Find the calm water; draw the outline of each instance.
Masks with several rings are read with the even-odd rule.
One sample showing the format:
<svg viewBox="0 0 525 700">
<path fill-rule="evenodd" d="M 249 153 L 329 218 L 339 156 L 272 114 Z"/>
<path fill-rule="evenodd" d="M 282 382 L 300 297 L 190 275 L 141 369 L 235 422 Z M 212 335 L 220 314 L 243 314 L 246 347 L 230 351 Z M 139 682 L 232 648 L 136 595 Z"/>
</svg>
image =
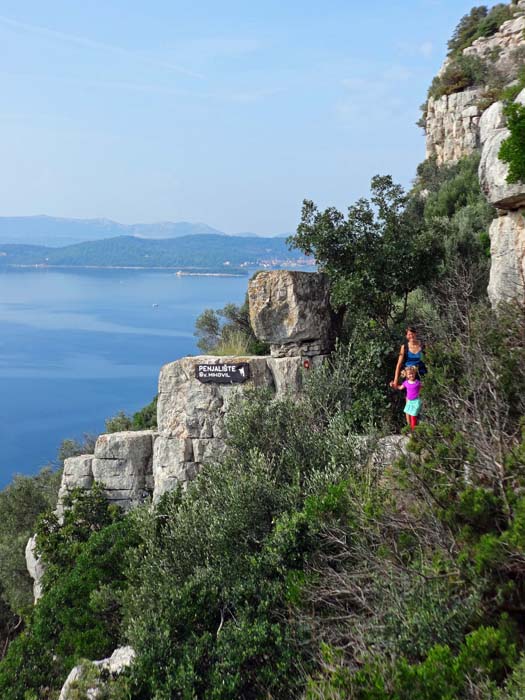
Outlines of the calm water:
<svg viewBox="0 0 525 700">
<path fill-rule="evenodd" d="M 198 352 L 193 334 L 195 319 L 207 307 L 219 308 L 228 302 L 242 302 L 249 278 L 178 277 L 172 273 L 122 270 L 67 272 L 59 271 L 0 271 L 0 487 L 5 486 L 15 473 L 35 474 L 39 467 L 55 459 L 62 438 L 81 438 L 83 433 L 103 433 L 105 418 L 121 410 L 131 413 L 143 407 L 156 393 L 159 368 L 167 362 Z"/>
</svg>

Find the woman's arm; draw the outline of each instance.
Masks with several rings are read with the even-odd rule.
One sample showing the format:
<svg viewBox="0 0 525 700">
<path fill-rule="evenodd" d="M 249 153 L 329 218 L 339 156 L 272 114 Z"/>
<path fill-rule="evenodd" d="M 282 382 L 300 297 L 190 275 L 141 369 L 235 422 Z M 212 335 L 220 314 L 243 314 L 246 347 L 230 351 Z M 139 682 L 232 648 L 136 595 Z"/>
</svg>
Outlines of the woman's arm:
<svg viewBox="0 0 525 700">
<path fill-rule="evenodd" d="M 405 354 L 405 345 L 403 344 L 400 349 L 400 351 L 395 371 L 395 374 L 393 382 L 397 386 L 399 382 L 399 377 L 401 370 Z"/>
<path fill-rule="evenodd" d="M 404 388 L 404 386 L 396 383 L 397 382 L 391 381 L 389 384 L 390 387 L 394 389 L 401 390 L 405 389 Z"/>
</svg>

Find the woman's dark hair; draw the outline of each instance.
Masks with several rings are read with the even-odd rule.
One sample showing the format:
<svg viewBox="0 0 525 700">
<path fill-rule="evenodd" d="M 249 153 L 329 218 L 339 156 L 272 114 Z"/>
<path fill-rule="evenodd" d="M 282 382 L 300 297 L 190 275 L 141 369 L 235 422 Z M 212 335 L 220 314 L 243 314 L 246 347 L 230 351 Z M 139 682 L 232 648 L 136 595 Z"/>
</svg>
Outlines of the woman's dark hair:
<svg viewBox="0 0 525 700">
<path fill-rule="evenodd" d="M 406 328 L 406 330 L 417 334 L 418 331 L 417 330 L 416 326 L 412 325 L 408 325 Z"/>
</svg>

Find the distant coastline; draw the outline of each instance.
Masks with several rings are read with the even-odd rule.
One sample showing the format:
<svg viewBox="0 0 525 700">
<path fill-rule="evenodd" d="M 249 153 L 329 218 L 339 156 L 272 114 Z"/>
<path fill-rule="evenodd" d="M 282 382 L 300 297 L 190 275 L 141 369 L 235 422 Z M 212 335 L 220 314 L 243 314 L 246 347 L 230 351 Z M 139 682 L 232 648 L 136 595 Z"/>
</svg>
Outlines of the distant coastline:
<svg viewBox="0 0 525 700">
<path fill-rule="evenodd" d="M 42 264 L 25 264 L 7 263 L 4 267 L 20 269 L 30 269 L 35 270 L 58 269 L 83 270 L 83 269 L 104 270 L 138 270 L 136 271 L 154 270 L 173 271 L 176 276 L 195 276 L 218 277 L 244 277 L 248 275 L 248 272 L 241 271 L 237 272 L 202 272 L 190 270 L 184 270 L 179 267 L 165 266 L 135 266 L 113 265 L 72 265 L 50 264 L 46 265 Z"/>
</svg>

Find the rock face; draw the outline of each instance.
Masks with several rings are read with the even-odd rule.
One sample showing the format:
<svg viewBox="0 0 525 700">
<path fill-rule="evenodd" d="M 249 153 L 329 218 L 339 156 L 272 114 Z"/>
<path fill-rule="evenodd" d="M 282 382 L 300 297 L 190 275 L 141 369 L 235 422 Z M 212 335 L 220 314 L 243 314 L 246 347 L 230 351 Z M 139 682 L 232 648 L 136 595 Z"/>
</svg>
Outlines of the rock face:
<svg viewBox="0 0 525 700">
<path fill-rule="evenodd" d="M 156 434 L 154 431 L 129 431 L 106 434 L 97 437 L 94 455 L 85 455 L 70 458 L 65 460 L 56 513 L 61 518 L 64 510 L 64 498 L 75 488 L 90 488 L 95 480 L 100 483 L 109 502 L 127 510 L 141 503 L 152 493 L 153 487 L 152 465 L 153 445 Z"/>
<path fill-rule="evenodd" d="M 184 484 L 194 478 L 203 463 L 216 461 L 225 451 L 225 417 L 234 394 L 246 389 L 266 387 L 273 390 L 276 385 L 266 357 L 252 356 L 199 356 L 183 358 L 162 367 L 159 379 L 158 410 L 158 426 L 159 434 L 155 442 L 153 463 L 154 501 L 158 500 L 165 492 L 171 490 L 179 483 Z M 196 376 L 196 366 L 201 365 L 221 367 L 245 364 L 249 367 L 249 379 L 241 384 L 202 383 Z"/>
<path fill-rule="evenodd" d="M 153 444 L 156 433 L 149 431 L 129 431 L 100 435 L 96 442 L 95 451 L 92 462 L 92 471 L 93 479 L 103 485 L 104 492 L 109 502 L 121 506 L 125 511 L 141 503 L 150 495 L 153 487 L 152 470 Z"/>
<path fill-rule="evenodd" d="M 443 96 L 437 99 L 429 98 L 427 109 L 426 130 L 426 152 L 427 158 L 435 157 L 438 164 L 455 162 L 462 158 L 475 152 L 479 145 L 479 124 L 482 112 L 478 105 L 482 91 L 477 89 L 466 90 L 466 91 Z"/>
<path fill-rule="evenodd" d="M 483 141 L 480 102 L 484 96 L 485 88 L 471 88 L 463 91 L 443 96 L 437 99 L 429 98 L 425 125 L 427 157 L 435 157 L 438 164 L 452 163 L 476 151 Z M 525 1 L 521 0 L 513 9 L 515 17 L 503 23 L 497 32 L 492 36 L 479 38 L 462 51 L 464 56 L 477 56 L 497 71 L 501 77 L 503 84 L 507 84 L 516 78 L 518 66 L 523 62 L 522 52 L 525 46 Z M 440 74 L 446 69 L 450 59 L 446 59 Z"/>
<path fill-rule="evenodd" d="M 481 113 L 479 105 L 488 94 L 486 88 L 480 87 L 429 100 L 425 128 L 427 140 L 427 157 L 435 157 L 438 165 L 454 163 L 463 157 L 481 150 L 479 173 L 480 185 L 490 204 L 496 208 L 499 214 L 490 227 L 491 249 L 491 268 L 488 292 L 492 304 L 495 308 L 500 302 L 514 300 L 525 303 L 525 293 L 523 259 L 523 217 L 521 213 L 525 208 L 525 183 L 507 183 L 508 165 L 499 159 L 500 146 L 511 133 L 507 130 L 503 104 L 497 101 Z M 510 84 L 516 79 L 525 53 L 525 0 L 521 0 L 509 8 L 515 16 L 503 23 L 493 36 L 479 38 L 462 51 L 464 56 L 476 56 L 496 70 L 501 85 Z M 525 89 L 515 101 L 525 104 Z M 447 59 L 439 75 L 445 71 L 451 59 Z"/>
<path fill-rule="evenodd" d="M 518 299 L 525 300 L 525 209 L 509 212 L 495 219 L 490 228 L 491 250 L 491 265 L 488 293 L 492 306 L 497 306 L 500 302 Z"/>
<path fill-rule="evenodd" d="M 257 337 L 261 340 L 270 344 L 272 357 L 294 356 L 312 356 L 326 354 L 333 350 L 334 338 L 334 322 L 330 304 L 328 279 L 324 274 L 286 271 L 271 271 L 260 273 L 250 281 L 248 292 L 251 324 Z"/>
<path fill-rule="evenodd" d="M 26 566 L 29 574 L 33 580 L 33 594 L 35 604 L 41 598 L 43 593 L 42 584 L 42 580 L 44 573 L 44 567 L 41 560 L 36 553 L 36 536 L 33 536 L 28 540 L 25 552 Z"/>
<path fill-rule="evenodd" d="M 90 666 L 96 668 L 99 672 L 103 671 L 114 677 L 121 673 L 123 670 L 131 665 L 136 655 L 131 646 L 117 648 L 109 658 L 90 662 Z M 73 691 L 78 687 L 78 683 L 82 681 L 86 668 L 84 665 L 78 665 L 73 668 L 69 674 L 60 692 L 59 700 L 70 700 Z M 86 689 L 86 693 L 85 697 L 89 700 L 95 700 L 100 697 L 102 690 L 102 683 L 95 681 L 91 687 Z"/>
<path fill-rule="evenodd" d="M 63 518 L 66 497 L 76 488 L 90 488 L 94 482 L 100 483 L 109 502 L 117 505 L 126 511 L 144 502 L 152 495 L 154 503 L 164 494 L 180 486 L 184 487 L 197 475 L 203 464 L 217 462 L 227 449 L 225 419 L 235 395 L 251 388 L 267 388 L 276 396 L 287 394 L 296 396 L 301 392 L 304 374 L 323 363 L 334 344 L 334 332 L 327 278 L 321 274 L 283 271 L 261 272 L 249 285 L 250 315 L 257 338 L 271 344 L 272 356 L 206 356 L 186 357 L 162 366 L 159 378 L 157 412 L 158 431 L 129 431 L 102 435 L 97 438 L 94 454 L 75 457 L 65 460 L 57 510 L 58 517 Z M 244 366 L 242 380 L 237 383 L 207 382 L 203 381 L 197 367 L 213 368 L 213 374 L 221 374 L 230 367 Z M 41 594 L 41 565 L 34 555 L 34 538 L 27 547 L 28 567 L 35 581 L 35 596 Z"/>
<path fill-rule="evenodd" d="M 83 456 L 72 457 L 65 460 L 61 483 L 58 496 L 58 502 L 56 512 L 61 519 L 64 509 L 64 499 L 76 488 L 82 488 L 87 489 L 91 488 L 93 481 L 92 463 L 93 459 L 93 455 L 81 455 Z"/>
<path fill-rule="evenodd" d="M 500 302 L 515 300 L 525 303 L 525 230 L 523 213 L 525 209 L 525 183 L 508 184 L 508 166 L 498 158 L 502 142 L 511 134 L 506 127 L 502 103 L 495 103 L 482 115 L 482 147 L 479 171 L 480 185 L 489 202 L 499 210 L 499 216 L 492 222 L 489 232 L 491 243 L 491 265 L 488 292 L 491 303 L 495 308 Z M 521 104 L 525 104 L 525 90 L 515 100 Z"/>
<path fill-rule="evenodd" d="M 496 33 L 489 37 L 481 37 L 475 40 L 472 45 L 463 50 L 463 54 L 467 56 L 477 56 L 491 62 L 499 72 L 510 79 L 517 60 L 516 50 L 523 46 L 525 26 L 525 17 L 522 12 L 525 8 L 525 3 L 519 2 L 516 8 L 516 16 L 504 22 Z"/>
</svg>

